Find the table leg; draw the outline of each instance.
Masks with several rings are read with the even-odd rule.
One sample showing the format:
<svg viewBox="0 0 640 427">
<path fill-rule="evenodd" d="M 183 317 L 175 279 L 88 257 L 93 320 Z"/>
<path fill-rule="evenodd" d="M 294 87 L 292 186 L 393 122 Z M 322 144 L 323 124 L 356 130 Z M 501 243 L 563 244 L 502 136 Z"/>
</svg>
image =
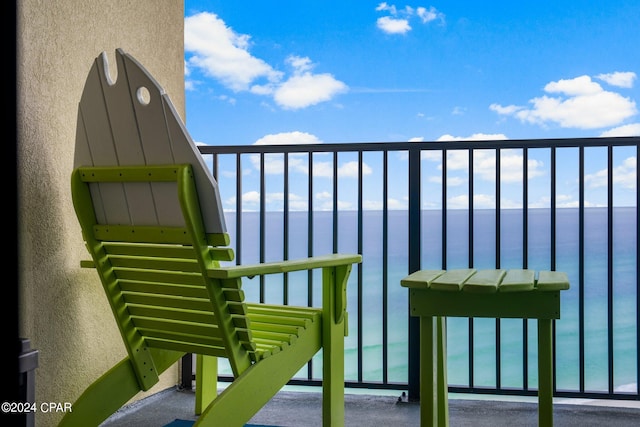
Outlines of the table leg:
<svg viewBox="0 0 640 427">
<path fill-rule="evenodd" d="M 436 338 L 437 342 L 436 346 L 437 378 L 437 402 L 438 426 L 445 427 L 449 426 L 448 397 L 447 362 L 446 329 L 446 318 L 442 317 L 436 317 Z"/>
<path fill-rule="evenodd" d="M 421 357 L 420 366 L 420 414 L 421 426 L 426 427 L 436 426 L 447 427 L 449 423 L 448 410 L 448 391 L 446 357 L 446 326 L 444 318 L 440 317 L 422 316 L 420 327 L 421 331 L 420 350 Z"/>
<path fill-rule="evenodd" d="M 553 426 L 553 372 L 552 368 L 553 364 L 552 333 L 552 323 L 551 319 L 538 319 L 538 398 L 539 426 L 549 427 Z"/>
<path fill-rule="evenodd" d="M 434 326 L 433 317 L 429 316 L 420 316 L 420 329 L 421 333 L 420 346 L 420 423 L 421 427 L 436 426 L 437 416 L 437 395 L 433 392 L 435 391 L 436 371 L 436 358 L 434 343 Z"/>
</svg>

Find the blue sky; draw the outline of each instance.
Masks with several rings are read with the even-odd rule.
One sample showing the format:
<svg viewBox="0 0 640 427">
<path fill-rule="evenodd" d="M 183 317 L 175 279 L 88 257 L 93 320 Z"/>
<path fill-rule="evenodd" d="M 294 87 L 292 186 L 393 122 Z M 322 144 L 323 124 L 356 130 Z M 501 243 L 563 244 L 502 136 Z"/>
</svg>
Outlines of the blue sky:
<svg viewBox="0 0 640 427">
<path fill-rule="evenodd" d="M 640 32 L 640 2 L 628 0 L 507 2 L 447 1 L 431 3 L 407 3 L 368 1 L 185 1 L 185 67 L 187 127 L 197 143 L 214 145 L 366 142 L 443 141 L 470 139 L 560 138 L 640 135 Z M 614 204 L 635 205 L 636 150 L 616 149 L 614 157 Z M 502 155 L 501 207 L 521 207 L 522 152 L 505 150 Z M 606 205 L 606 160 L 601 149 L 586 150 L 586 206 Z M 476 153 L 474 207 L 495 207 L 495 159 L 492 153 Z M 549 152 L 529 153 L 530 207 L 546 207 L 549 202 Z M 468 207 L 466 153 L 452 153 L 447 160 L 448 177 L 447 188 L 449 208 Z M 576 167 L 562 168 L 558 177 L 558 205 L 575 207 L 578 200 L 576 151 L 559 152 L 559 161 Z M 331 177 L 324 173 L 331 164 L 331 158 L 314 157 L 314 209 L 331 209 Z M 365 157 L 365 208 L 375 209 L 381 206 L 381 156 Z M 308 173 L 305 158 L 292 157 L 291 209 L 306 210 Z M 281 156 L 267 158 L 267 209 L 282 210 Z M 243 209 L 256 209 L 258 164 L 251 158 L 243 163 Z M 425 194 L 438 194 L 442 156 L 424 156 Z M 219 178 L 225 209 L 235 208 L 235 196 L 224 189 L 235 189 L 235 165 L 222 163 Z M 390 208 L 406 208 L 407 201 L 401 173 L 389 194 Z M 339 191 L 339 208 L 356 208 L 354 186 L 347 181 Z M 353 175 L 355 158 L 344 157 L 339 160 L 340 175 L 347 180 Z M 439 208 L 439 196 L 423 198 L 423 208 Z M 392 167 L 406 167 L 406 156 L 398 152 Z"/>
</svg>

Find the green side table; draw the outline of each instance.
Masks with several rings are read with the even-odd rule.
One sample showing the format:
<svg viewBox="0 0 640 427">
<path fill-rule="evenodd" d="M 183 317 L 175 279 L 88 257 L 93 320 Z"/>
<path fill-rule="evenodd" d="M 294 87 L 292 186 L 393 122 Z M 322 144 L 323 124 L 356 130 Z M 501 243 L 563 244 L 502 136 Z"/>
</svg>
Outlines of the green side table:
<svg viewBox="0 0 640 427">
<path fill-rule="evenodd" d="M 491 270 L 457 269 L 453 270 L 423 270 L 413 273 L 401 280 L 401 286 L 409 288 L 410 316 L 420 317 L 420 412 L 421 426 L 448 426 L 448 391 L 446 358 L 446 323 L 443 317 L 470 317 L 538 319 L 538 369 L 539 373 L 538 400 L 539 426 L 553 426 L 553 360 L 552 319 L 560 319 L 560 291 L 569 289 L 569 281 L 566 273 L 553 271 L 515 270 Z"/>
</svg>

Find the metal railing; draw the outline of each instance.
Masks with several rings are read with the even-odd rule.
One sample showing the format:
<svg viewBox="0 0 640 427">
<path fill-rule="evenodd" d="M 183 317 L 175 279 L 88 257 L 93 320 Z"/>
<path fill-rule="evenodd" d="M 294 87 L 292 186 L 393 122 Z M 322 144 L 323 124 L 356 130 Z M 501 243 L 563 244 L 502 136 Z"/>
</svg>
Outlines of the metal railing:
<svg viewBox="0 0 640 427">
<path fill-rule="evenodd" d="M 419 335 L 417 319 L 408 316 L 408 295 L 399 285 L 401 277 L 423 268 L 530 268 L 568 271 L 572 288 L 563 294 L 562 318 L 554 324 L 554 396 L 640 400 L 640 273 L 637 157 L 640 137 L 614 138 L 430 142 L 355 143 L 300 145 L 202 146 L 198 147 L 219 182 L 237 263 L 292 258 L 330 252 L 354 252 L 363 253 L 363 262 L 353 271 L 349 284 L 350 335 L 347 339 L 346 387 L 409 391 L 409 397 L 418 397 Z M 449 391 L 471 393 L 533 395 L 537 393 L 536 350 L 535 328 L 526 320 L 449 319 Z M 273 284 L 262 277 L 258 286 L 246 284 L 247 297 L 287 304 L 313 304 L 319 281 L 312 273 L 294 279 L 307 282 L 302 292 L 287 274 Z M 320 385 L 320 372 L 315 359 L 291 384 Z"/>
</svg>

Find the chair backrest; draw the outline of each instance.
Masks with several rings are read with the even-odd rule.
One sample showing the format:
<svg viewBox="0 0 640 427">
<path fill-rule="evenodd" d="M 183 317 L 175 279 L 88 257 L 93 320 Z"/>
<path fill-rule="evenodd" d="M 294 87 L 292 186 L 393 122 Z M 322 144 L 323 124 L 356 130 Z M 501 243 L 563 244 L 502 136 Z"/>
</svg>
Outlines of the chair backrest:
<svg viewBox="0 0 640 427">
<path fill-rule="evenodd" d="M 108 82 L 106 70 L 97 59 L 89 74 L 79 109 L 75 167 L 72 178 L 73 201 L 93 267 L 97 269 L 141 386 L 145 391 L 158 381 L 153 360 L 154 348 L 227 357 L 236 375 L 251 364 L 256 346 L 252 339 L 240 279 L 224 280 L 208 278 L 207 269 L 218 267 L 220 261 L 233 259 L 220 202 L 217 185 L 167 97 L 160 87 L 132 57 L 118 49 L 118 78 L 115 84 Z M 142 97 L 140 88 L 148 92 Z"/>
<path fill-rule="evenodd" d="M 79 105 L 77 126 L 74 167 L 89 166 L 129 166 L 181 164 L 191 164 L 195 175 L 206 231 L 210 233 L 226 233 L 226 228 L 217 184 L 194 143 L 186 130 L 169 97 L 152 76 L 130 55 L 118 48 L 116 52 L 117 78 L 114 83 L 109 76 L 107 57 L 104 52 L 97 57 L 88 75 Z M 168 224 L 181 225 L 182 214 L 175 198 L 175 183 L 128 183 L 109 185 L 92 185 L 91 189 L 99 222 L 143 225 Z"/>
</svg>

